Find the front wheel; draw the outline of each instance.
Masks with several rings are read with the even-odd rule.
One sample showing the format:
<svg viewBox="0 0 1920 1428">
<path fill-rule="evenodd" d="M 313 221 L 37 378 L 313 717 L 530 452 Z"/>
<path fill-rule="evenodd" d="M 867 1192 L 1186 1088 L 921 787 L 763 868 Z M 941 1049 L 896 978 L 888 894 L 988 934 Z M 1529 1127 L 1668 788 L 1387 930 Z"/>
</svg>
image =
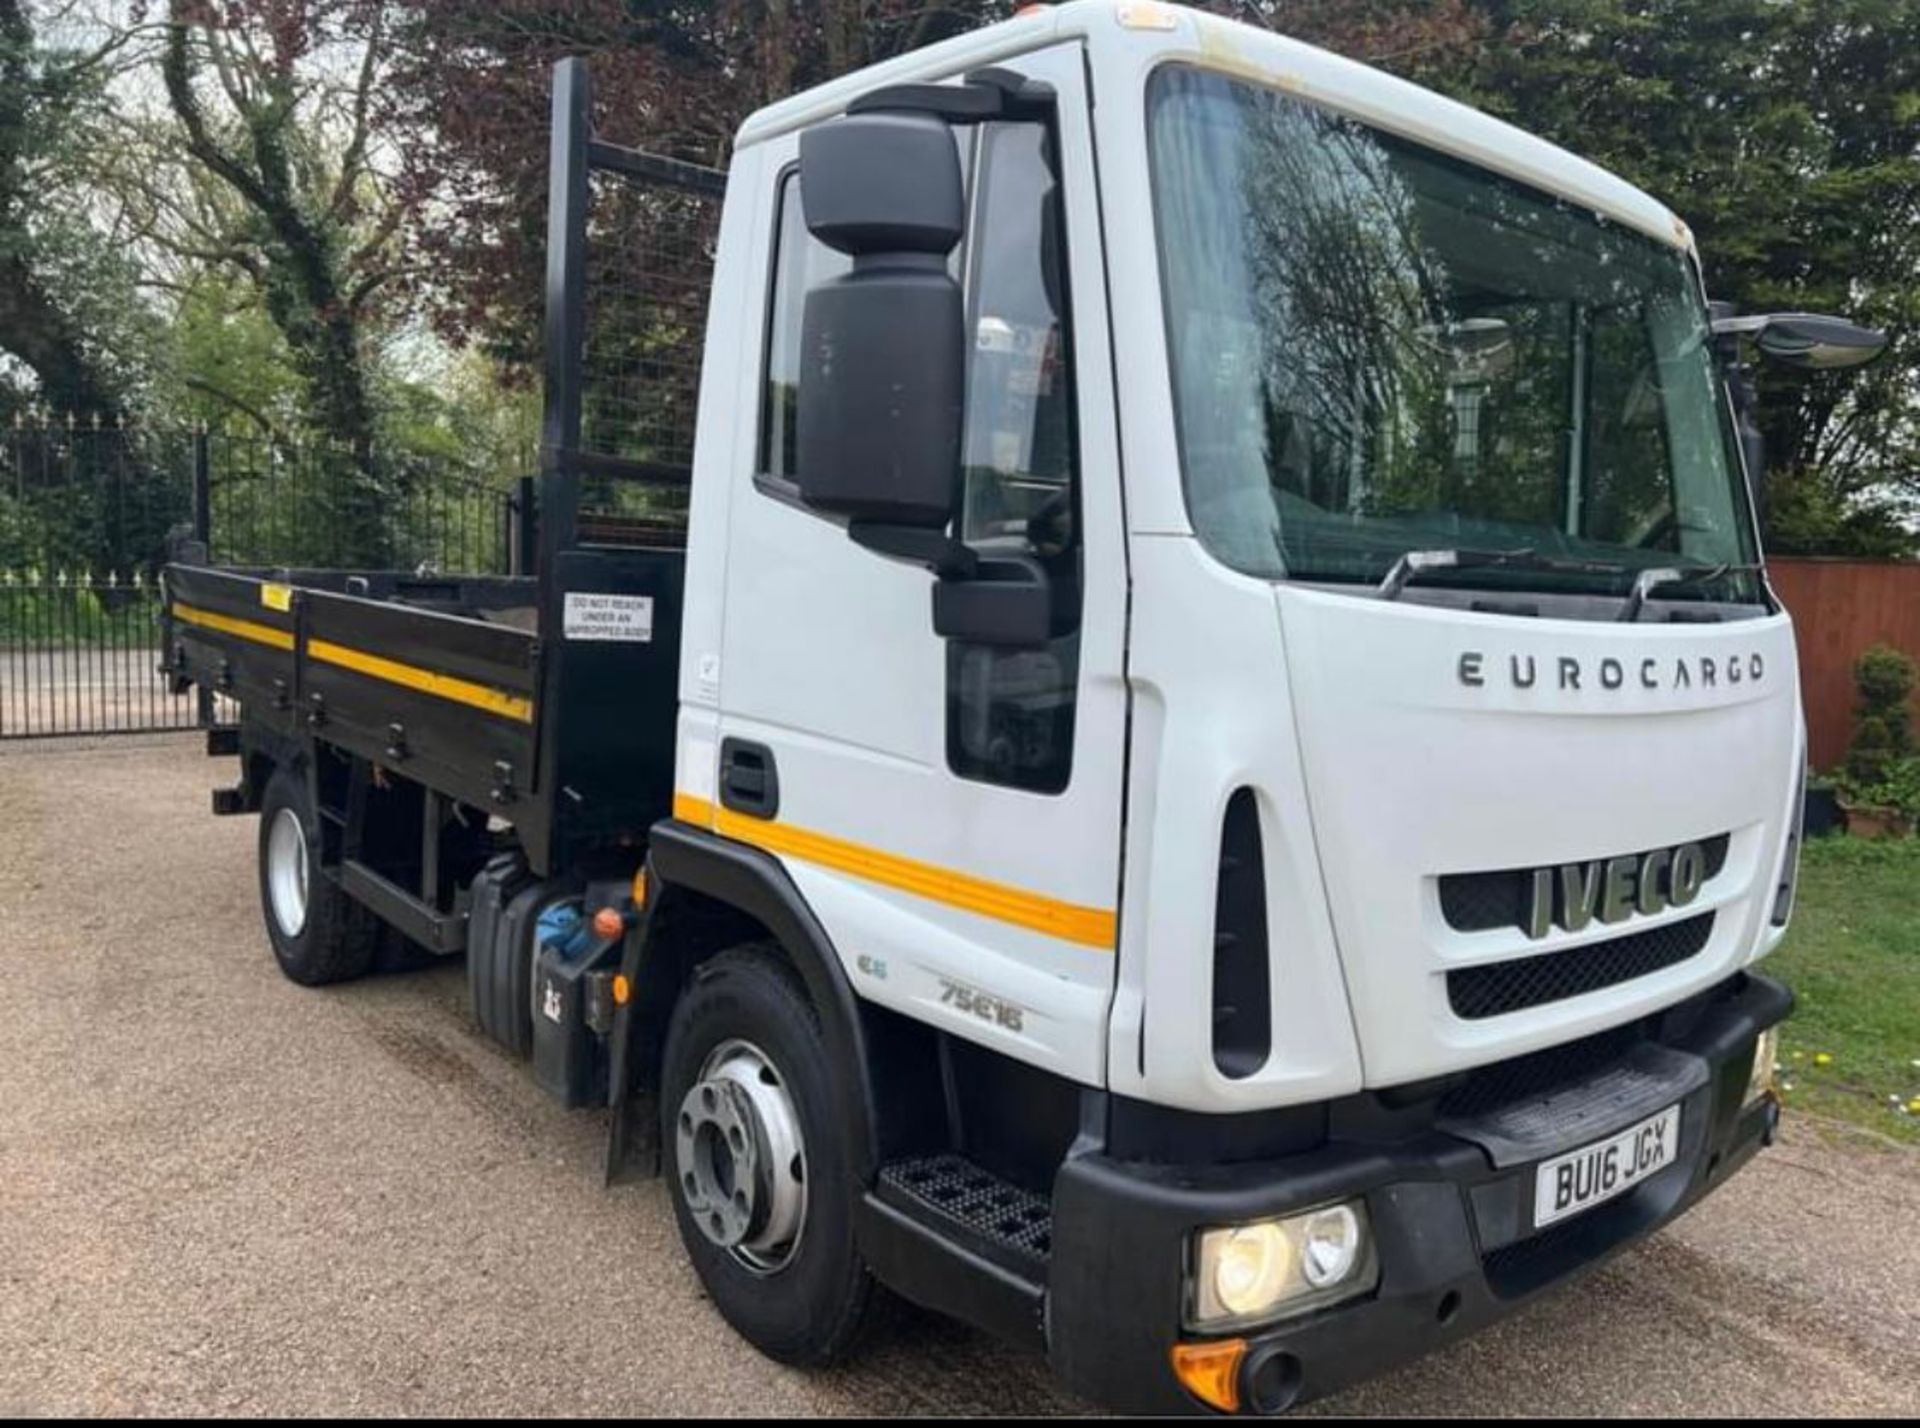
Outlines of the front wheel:
<svg viewBox="0 0 1920 1428">
<path fill-rule="evenodd" d="M 320 831 L 304 780 L 290 769 L 279 769 L 269 781 L 261 805 L 258 854 L 261 899 L 268 934 L 277 963 L 288 978 L 301 985 L 318 986 L 359 976 L 369 969 L 377 946 L 377 929 L 371 913 L 353 901 L 320 868 Z"/>
<path fill-rule="evenodd" d="M 842 1358 L 854 1341 L 873 1283 L 854 1246 L 854 1183 L 844 1142 L 832 1135 L 830 1064 L 815 1011 L 773 948 L 757 947 L 727 951 L 701 967 L 672 1014 L 663 1067 L 662 1130 L 680 1235 L 703 1285 L 726 1321 L 761 1351 L 784 1362 L 815 1367 Z"/>
</svg>

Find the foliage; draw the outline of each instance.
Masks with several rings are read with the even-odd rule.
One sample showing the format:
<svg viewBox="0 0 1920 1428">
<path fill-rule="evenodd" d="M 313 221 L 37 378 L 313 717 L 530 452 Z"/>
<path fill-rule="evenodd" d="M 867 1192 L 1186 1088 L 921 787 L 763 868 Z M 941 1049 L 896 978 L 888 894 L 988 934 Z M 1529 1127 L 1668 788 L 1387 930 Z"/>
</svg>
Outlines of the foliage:
<svg viewBox="0 0 1920 1428">
<path fill-rule="evenodd" d="M 280 334 L 246 281 L 232 273 L 216 270 L 201 275 L 178 298 L 170 342 L 159 358 L 155 384 L 167 412 L 197 425 L 220 426 L 236 420 L 284 444 L 292 444 L 304 422 L 302 385 Z"/>
<path fill-rule="evenodd" d="M 139 569 L 153 569 L 163 559 L 169 528 L 190 518 L 192 456 L 189 433 L 141 424 L 57 423 L 15 425 L 0 434 L 0 575 L 21 576 L 32 570 L 42 579 L 127 577 Z"/>
<path fill-rule="evenodd" d="M 36 29 L 36 16 L 24 0 L 0 0 L 0 359 L 0 413 L 13 416 L 30 398 L 65 411 L 116 418 L 126 410 L 142 377 L 143 345 L 158 326 L 132 297 L 138 272 L 124 250 L 124 226 L 85 181 L 88 136 L 108 106 L 106 80 L 115 45 L 81 48 L 48 42 Z"/>
<path fill-rule="evenodd" d="M 0 583 L 0 635 L 15 648 L 37 649 L 88 646 L 108 642 L 114 632 L 101 591 L 89 584 L 52 582 L 28 586 Z M 128 587 L 127 599 L 139 598 L 145 593 Z"/>
<path fill-rule="evenodd" d="M 1887 762 L 1879 782 L 1861 790 L 1862 798 L 1872 805 L 1895 808 L 1910 832 L 1916 820 L 1920 820 L 1920 756 L 1910 755 Z"/>
<path fill-rule="evenodd" d="M 530 372 L 538 351 L 550 74 L 554 61 L 571 54 L 588 56 L 596 88 L 596 126 L 606 139 L 710 165 L 724 165 L 732 132 L 753 108 L 849 69 L 962 31 L 1009 10 L 1006 0 L 807 0 L 719 0 L 696 8 L 666 0 L 505 0 L 484 7 L 444 5 L 434 0 L 397 0 L 392 6 L 396 60 L 391 81 L 382 90 L 379 117 L 406 155 L 405 190 L 422 203 L 418 237 L 421 282 L 441 333 L 456 342 L 472 342 L 509 367 Z"/>
<path fill-rule="evenodd" d="M 1820 467 L 1771 468 L 1767 475 L 1765 513 L 1767 551 L 1775 555 L 1842 555 L 1862 559 L 1896 559 L 1915 554 L 1915 534 L 1906 521 L 1905 504 L 1891 492 L 1868 490 L 1853 492 Z"/>
<path fill-rule="evenodd" d="M 371 103 L 387 57 L 384 5 L 351 0 L 314 0 L 298 5 L 207 0 L 169 0 L 157 63 L 172 124 L 150 127 L 152 156 L 163 165 L 159 183 L 144 187 L 156 226 L 174 250 L 243 275 L 254 286 L 303 384 L 308 425 L 365 457 L 377 438 L 363 328 L 374 295 L 394 276 L 395 234 L 409 213 L 406 201 L 383 194 L 382 174 L 371 158 Z M 184 165 L 209 183 L 190 184 L 185 204 L 165 187 L 165 168 Z"/>
<path fill-rule="evenodd" d="M 1847 792 L 1863 802 L 1898 803 L 1897 798 L 1875 798 L 1879 792 L 1898 793 L 1904 766 L 1913 762 L 1914 742 L 1909 701 L 1916 682 L 1916 666 L 1909 656 L 1883 643 L 1865 651 L 1855 663 L 1855 678 L 1859 701 L 1856 707 L 1855 732 L 1844 763 Z M 1904 770 L 1909 783 L 1913 771 Z"/>
</svg>

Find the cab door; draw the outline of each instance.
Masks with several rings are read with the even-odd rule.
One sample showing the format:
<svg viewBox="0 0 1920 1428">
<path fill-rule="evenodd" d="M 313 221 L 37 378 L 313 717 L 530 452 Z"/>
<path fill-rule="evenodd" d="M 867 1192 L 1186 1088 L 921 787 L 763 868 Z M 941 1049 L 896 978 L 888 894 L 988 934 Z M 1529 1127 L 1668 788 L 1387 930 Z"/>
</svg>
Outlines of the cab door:
<svg viewBox="0 0 1920 1428">
<path fill-rule="evenodd" d="M 1089 111 L 1080 49 L 1068 44 L 1005 66 L 1051 86 L 1059 99 L 1054 123 L 1002 123 L 955 130 L 969 193 L 969 230 L 954 259 L 963 284 L 971 349 L 963 445 L 964 507 L 957 534 L 983 551 L 1027 555 L 1046 568 L 1053 594 L 1053 636 L 1045 647 L 1017 650 L 943 641 L 932 632 L 930 574 L 854 546 L 843 526 L 802 506 L 793 482 L 795 396 L 804 382 L 799 331 L 805 291 L 846 261 L 809 237 L 797 169 L 797 132 L 765 145 L 757 272 L 766 274 L 767 302 L 739 326 L 740 351 L 757 354 L 757 440 L 740 443 L 731 480 L 723 630 L 718 651 L 688 651 L 701 674 L 694 693 L 717 709 L 714 741 L 682 759 L 682 815 L 777 854 L 830 936 L 858 994 L 1084 1084 L 1104 1081 L 1105 1019 L 1114 977 L 1123 776 L 1125 553 Z"/>
</svg>

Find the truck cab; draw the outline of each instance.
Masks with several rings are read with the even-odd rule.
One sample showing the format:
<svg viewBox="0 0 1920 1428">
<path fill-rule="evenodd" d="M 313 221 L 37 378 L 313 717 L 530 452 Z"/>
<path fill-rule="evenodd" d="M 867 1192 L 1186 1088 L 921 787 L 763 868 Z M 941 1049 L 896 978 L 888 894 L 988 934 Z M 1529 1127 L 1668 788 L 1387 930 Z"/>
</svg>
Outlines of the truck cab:
<svg viewBox="0 0 1920 1428">
<path fill-rule="evenodd" d="M 755 114 L 738 133 L 718 229 L 681 559 L 648 575 L 648 638 L 677 639 L 677 687 L 625 694 L 614 664 L 595 683 L 594 720 L 620 722 L 623 699 L 672 720 L 671 755 L 575 876 L 561 853 L 443 876 L 441 941 L 557 1022 L 573 1017 L 612 1119 L 611 1167 L 664 1172 L 688 1251 L 721 1312 L 764 1351 L 807 1364 L 845 1352 L 872 1282 L 1045 1351 L 1070 1386 L 1124 1409 L 1276 1412 L 1470 1332 L 1680 1214 L 1773 1136 L 1772 1033 L 1792 999 L 1753 966 L 1781 940 L 1791 908 L 1805 749 L 1790 620 L 1770 591 L 1691 232 L 1664 206 L 1590 164 L 1460 105 L 1305 44 L 1169 4 L 1074 0 L 846 77 Z M 540 994 L 554 964 L 506 904 L 570 876 L 613 911 L 603 946 L 563 980 L 598 979 L 577 1001 Z M 604 638 L 544 594 L 542 660 Z M 580 416 L 549 415 L 550 477 L 564 483 Z"/>
</svg>

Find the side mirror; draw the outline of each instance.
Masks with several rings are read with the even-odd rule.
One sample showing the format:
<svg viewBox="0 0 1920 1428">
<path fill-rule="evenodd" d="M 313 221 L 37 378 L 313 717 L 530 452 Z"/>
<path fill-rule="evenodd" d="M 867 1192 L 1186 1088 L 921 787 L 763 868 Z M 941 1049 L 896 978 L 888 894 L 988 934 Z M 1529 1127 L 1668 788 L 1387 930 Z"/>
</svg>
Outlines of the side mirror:
<svg viewBox="0 0 1920 1428">
<path fill-rule="evenodd" d="M 851 270 L 807 293 L 802 320 L 802 351 L 807 379 L 799 385 L 795 471 L 801 499 L 810 507 L 847 518 L 858 539 L 861 525 L 895 530 L 916 553 L 939 552 L 958 503 L 966 347 L 961 289 L 948 270 L 948 257 L 965 232 L 964 193 L 954 136 L 947 122 L 931 115 L 889 112 L 853 115 L 810 129 L 800 140 L 800 189 L 809 229 L 817 239 L 852 258 Z"/>
<path fill-rule="evenodd" d="M 1710 303 L 1711 327 L 1732 402 L 1737 432 L 1743 452 L 1755 509 L 1764 521 L 1766 455 L 1757 420 L 1758 393 L 1748 364 L 1742 360 L 1741 341 L 1751 341 L 1764 360 L 1800 371 L 1836 370 L 1862 365 L 1878 357 L 1888 343 L 1886 334 L 1837 317 L 1805 313 L 1775 313 L 1740 315 L 1730 302 Z"/>
<path fill-rule="evenodd" d="M 1767 361 L 1801 370 L 1830 370 L 1861 365 L 1877 357 L 1887 344 L 1886 334 L 1837 317 L 1803 313 L 1778 313 L 1743 316 L 1717 316 L 1713 324 L 1715 335 L 1722 338 L 1750 338 Z"/>
</svg>

